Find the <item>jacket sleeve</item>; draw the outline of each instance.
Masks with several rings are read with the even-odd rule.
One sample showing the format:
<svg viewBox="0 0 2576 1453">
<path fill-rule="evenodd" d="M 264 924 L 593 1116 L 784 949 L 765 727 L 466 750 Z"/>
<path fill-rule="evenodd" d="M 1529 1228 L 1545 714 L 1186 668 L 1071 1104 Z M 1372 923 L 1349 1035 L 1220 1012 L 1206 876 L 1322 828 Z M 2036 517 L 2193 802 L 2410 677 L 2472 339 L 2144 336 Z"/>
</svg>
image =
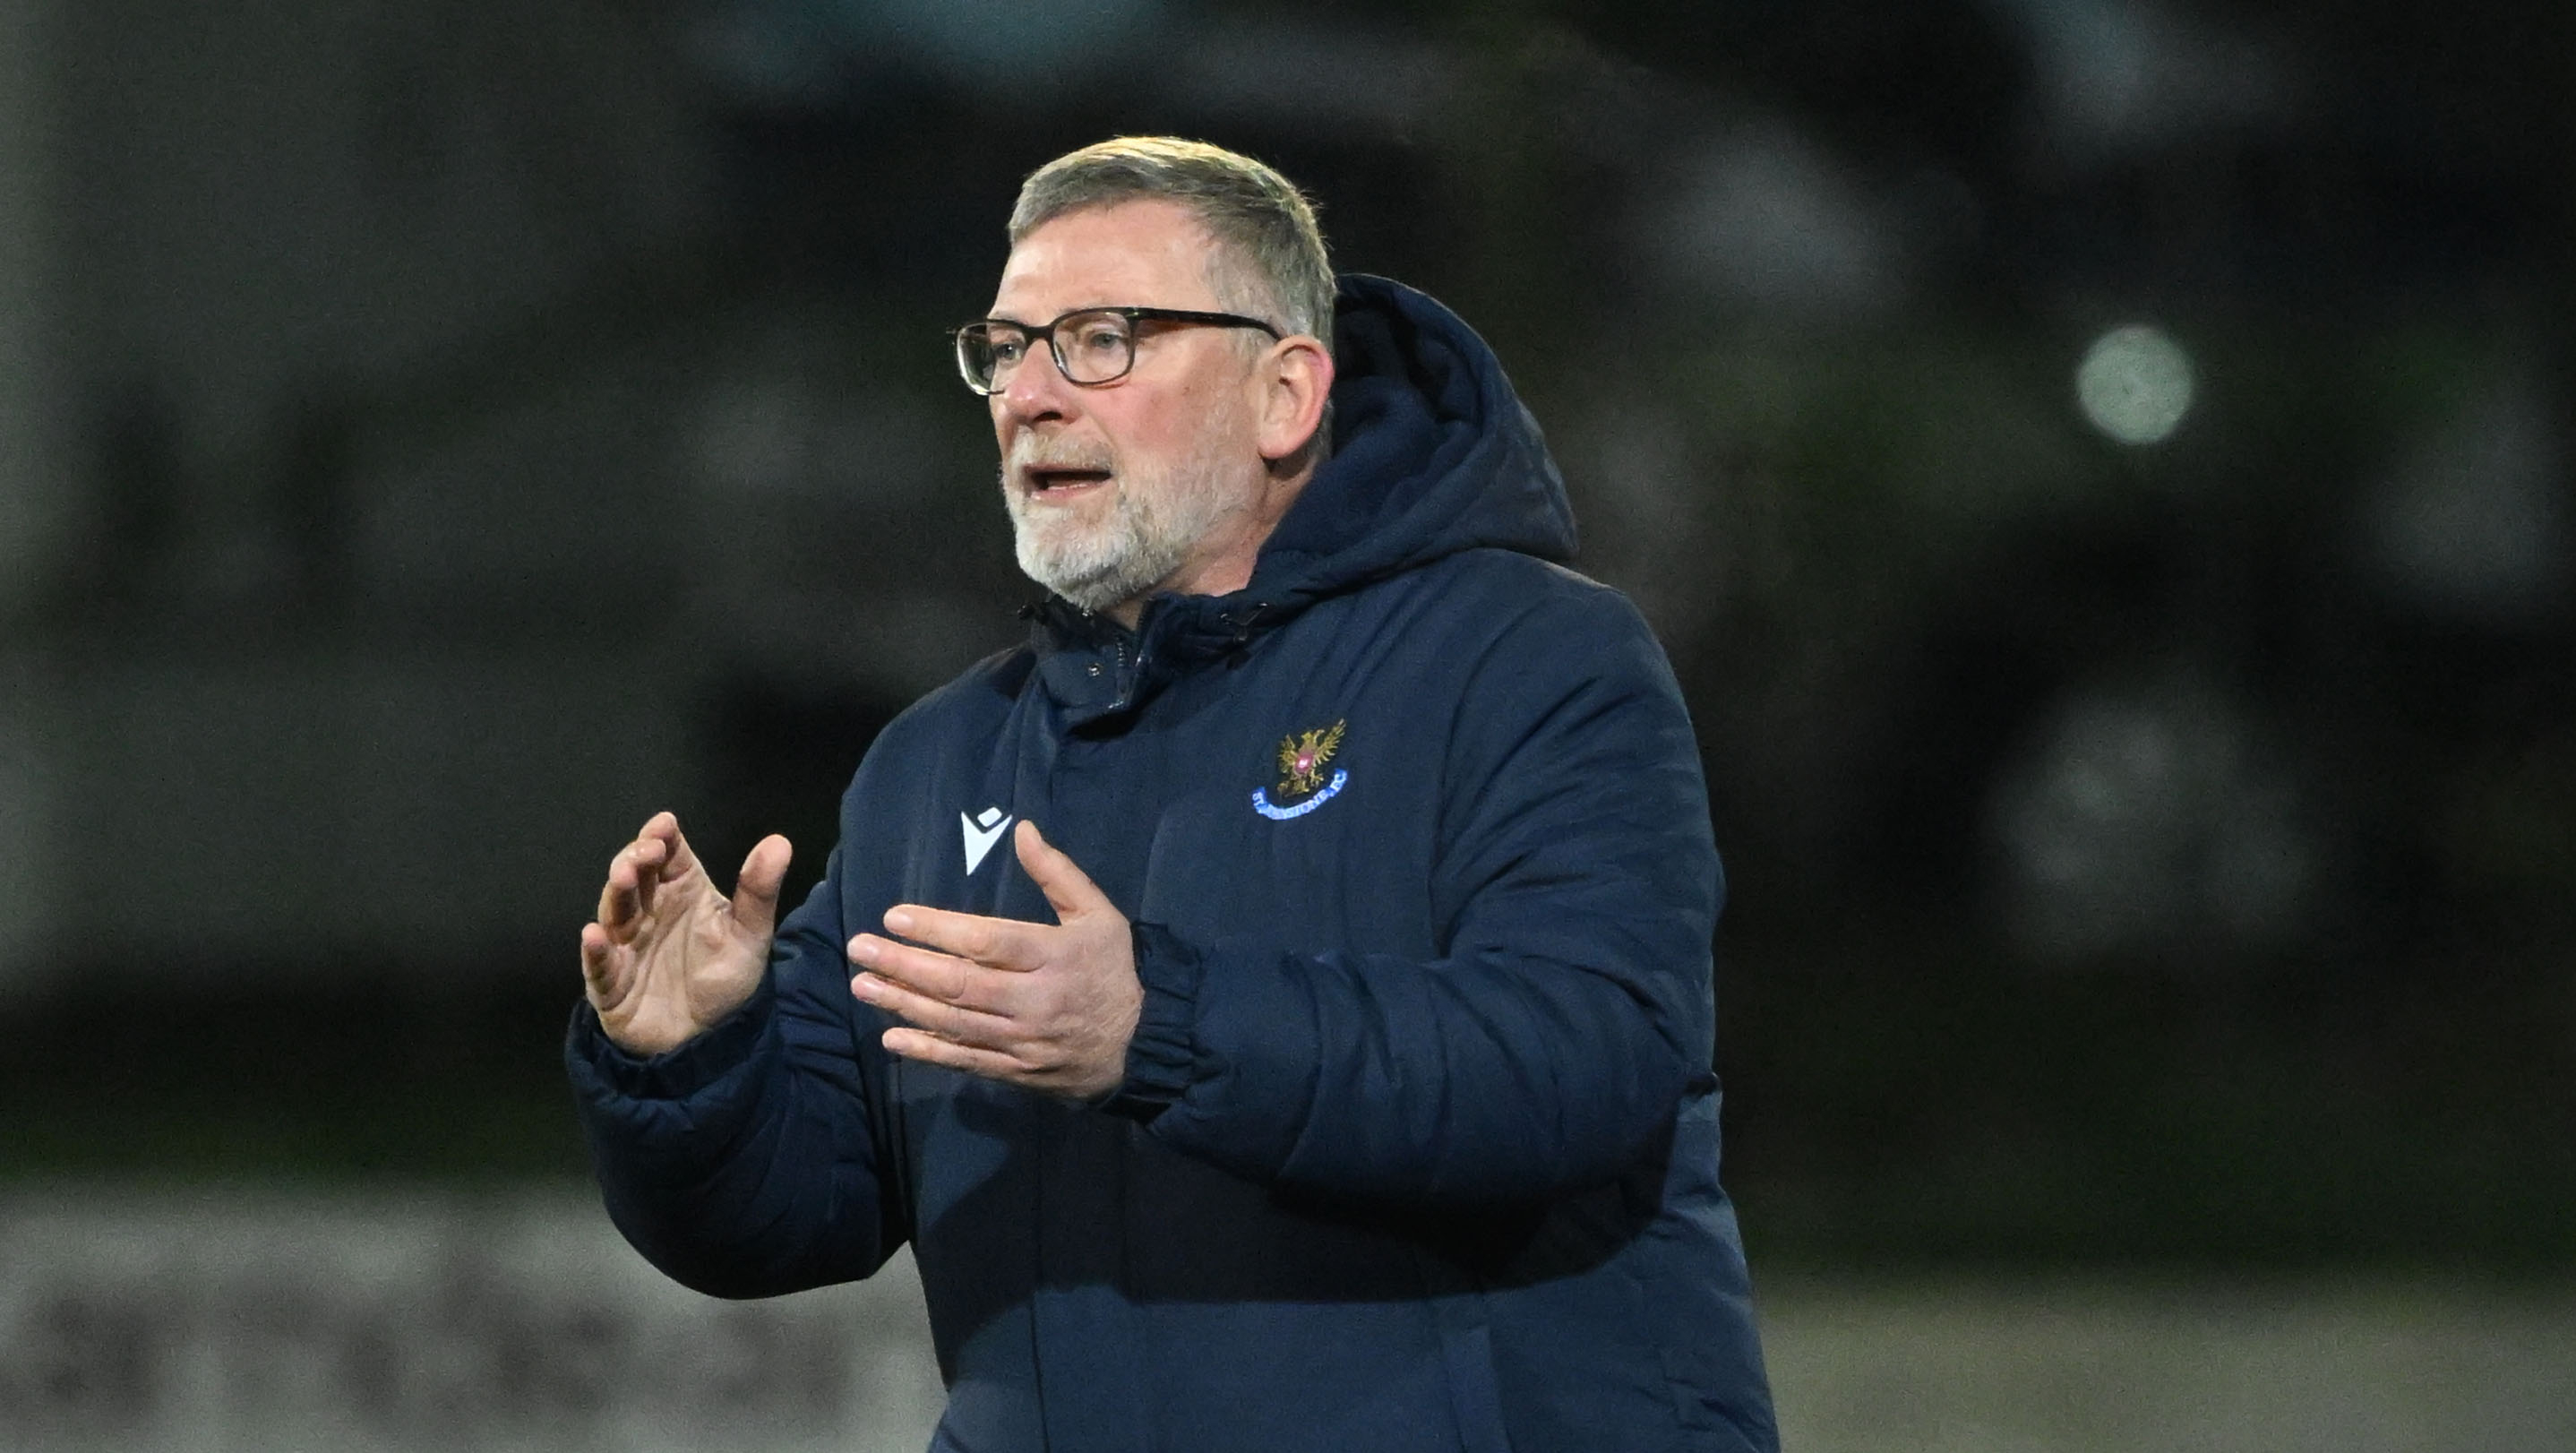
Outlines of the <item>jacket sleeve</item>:
<svg viewBox="0 0 2576 1453">
<path fill-rule="evenodd" d="M 1147 1121 L 1158 1140 L 1241 1175 L 1296 1191 L 1398 1206 L 1461 1207 L 1543 1199 L 1616 1177 L 1670 1124 L 1685 1090 L 1711 1083 L 1713 929 L 1722 891 L 1694 735 L 1662 652 L 1628 603 L 1608 591 L 1585 591 L 1572 609 L 1533 610 L 1500 634 L 1470 675 L 1455 711 L 1431 893 L 1438 955 L 1427 960 L 1345 951 L 1277 953 L 1189 943 L 1150 923 L 1135 928 L 1145 1002 L 1125 1084 L 1108 1108 Z"/>
<path fill-rule="evenodd" d="M 766 1296 L 862 1277 L 874 1271 L 905 1238 L 896 1197 L 887 1194 L 842 961 L 838 887 L 843 855 L 836 851 L 820 885 L 781 925 L 762 986 L 734 1014 L 676 1050 L 649 1059 L 632 1056 L 607 1039 L 587 1001 L 576 1005 L 566 1047 L 567 1064 L 607 1209 L 624 1236 L 654 1265 L 685 1285 L 718 1297 Z"/>
</svg>

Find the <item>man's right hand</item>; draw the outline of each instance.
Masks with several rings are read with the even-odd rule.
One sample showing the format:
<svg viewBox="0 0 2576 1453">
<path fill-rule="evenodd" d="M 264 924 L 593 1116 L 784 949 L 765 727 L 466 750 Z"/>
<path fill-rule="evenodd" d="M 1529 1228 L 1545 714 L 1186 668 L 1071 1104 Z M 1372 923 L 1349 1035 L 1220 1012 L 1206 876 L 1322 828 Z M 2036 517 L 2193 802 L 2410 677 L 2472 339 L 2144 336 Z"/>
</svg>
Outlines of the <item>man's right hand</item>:
<svg viewBox="0 0 2576 1453">
<path fill-rule="evenodd" d="M 581 955 L 587 995 L 610 1039 L 631 1053 L 648 1056 L 669 1051 L 708 1028 L 750 998 L 761 980 L 775 927 L 778 896 L 793 851 L 786 838 L 774 834 L 757 843 L 744 863 L 731 901 L 719 893 L 687 844 L 673 813 L 655 815 L 612 860 L 596 916 L 581 932 Z"/>
</svg>

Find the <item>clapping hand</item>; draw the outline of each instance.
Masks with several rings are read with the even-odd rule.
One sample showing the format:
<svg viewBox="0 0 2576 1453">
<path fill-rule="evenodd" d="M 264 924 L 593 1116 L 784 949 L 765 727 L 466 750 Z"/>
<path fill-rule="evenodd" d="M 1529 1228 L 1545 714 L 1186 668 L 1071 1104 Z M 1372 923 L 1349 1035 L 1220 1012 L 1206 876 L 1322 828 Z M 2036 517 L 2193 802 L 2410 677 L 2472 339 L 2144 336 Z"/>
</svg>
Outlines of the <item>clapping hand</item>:
<svg viewBox="0 0 2576 1453">
<path fill-rule="evenodd" d="M 633 1054 L 666 1053 L 711 1026 L 752 996 L 765 970 L 783 876 L 793 853 L 787 838 L 771 835 L 755 845 L 742 867 L 732 899 L 718 892 L 685 840 L 673 813 L 658 813 L 612 860 L 595 919 L 581 931 L 581 957 L 587 996 L 610 1039 Z"/>
<path fill-rule="evenodd" d="M 905 1021 L 882 1035 L 885 1048 L 899 1055 L 1070 1098 L 1090 1098 L 1115 1088 L 1124 1078 L 1126 1052 L 1141 1013 L 1143 991 L 1136 974 L 1129 922 L 1078 867 L 1024 819 L 1015 830 L 1014 851 L 1060 920 L 1054 926 L 900 904 L 884 916 L 889 937 L 863 933 L 849 941 L 849 958 L 861 971 L 851 982 L 855 995 Z"/>
</svg>

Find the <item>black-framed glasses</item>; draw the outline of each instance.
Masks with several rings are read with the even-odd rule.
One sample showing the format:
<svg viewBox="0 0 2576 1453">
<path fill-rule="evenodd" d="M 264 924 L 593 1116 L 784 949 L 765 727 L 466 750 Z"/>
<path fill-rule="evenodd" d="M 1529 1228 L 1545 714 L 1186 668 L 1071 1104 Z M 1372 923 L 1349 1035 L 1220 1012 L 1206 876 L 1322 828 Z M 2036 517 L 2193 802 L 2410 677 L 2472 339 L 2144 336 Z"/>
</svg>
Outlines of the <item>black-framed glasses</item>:
<svg viewBox="0 0 2576 1453">
<path fill-rule="evenodd" d="M 997 393 L 1005 376 L 1026 358 L 1034 337 L 1044 336 L 1058 371 L 1071 383 L 1086 386 L 1104 385 L 1125 376 L 1134 366 L 1137 326 L 1149 322 L 1256 328 L 1276 340 L 1283 336 L 1276 327 L 1260 320 L 1235 314 L 1150 307 L 1099 307 L 1072 310 L 1041 326 L 1000 318 L 982 318 L 954 330 L 957 367 L 968 386 L 980 395 Z"/>
</svg>

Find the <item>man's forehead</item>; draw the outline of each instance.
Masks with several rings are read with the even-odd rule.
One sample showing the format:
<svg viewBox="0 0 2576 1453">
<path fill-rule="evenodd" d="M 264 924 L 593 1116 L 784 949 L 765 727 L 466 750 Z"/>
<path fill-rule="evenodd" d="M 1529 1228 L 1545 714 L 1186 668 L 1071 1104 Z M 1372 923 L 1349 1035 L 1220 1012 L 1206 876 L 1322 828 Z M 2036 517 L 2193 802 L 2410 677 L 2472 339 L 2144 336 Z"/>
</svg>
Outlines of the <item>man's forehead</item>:
<svg viewBox="0 0 2576 1453">
<path fill-rule="evenodd" d="M 1038 321 L 1067 309 L 1091 305 L 1126 305 L 1213 308 L 1217 302 L 1209 275 L 1215 245 L 1200 222 L 1182 203 L 1159 199 L 1141 199 L 1081 208 L 1057 216 L 1030 232 L 1011 251 L 998 286 L 994 314 Z"/>
</svg>

